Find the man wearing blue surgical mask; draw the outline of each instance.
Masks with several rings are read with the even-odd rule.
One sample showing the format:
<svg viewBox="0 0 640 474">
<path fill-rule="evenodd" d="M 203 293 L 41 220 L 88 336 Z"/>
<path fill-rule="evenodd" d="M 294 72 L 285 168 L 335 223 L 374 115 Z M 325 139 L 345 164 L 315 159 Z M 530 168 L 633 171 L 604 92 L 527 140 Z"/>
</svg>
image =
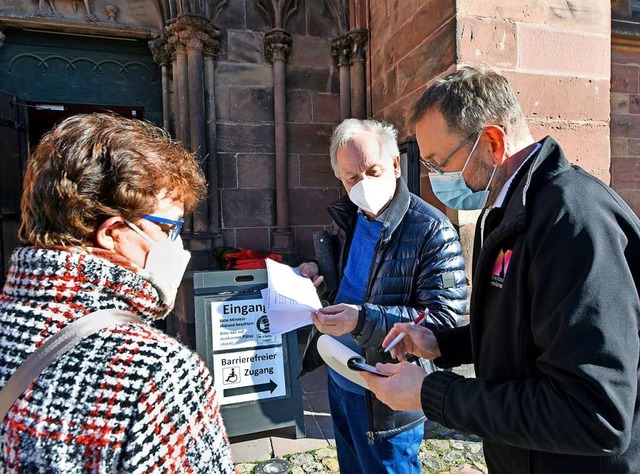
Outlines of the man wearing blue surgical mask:
<svg viewBox="0 0 640 474">
<path fill-rule="evenodd" d="M 426 375 L 407 362 L 376 366 L 390 377 L 363 375 L 375 395 L 394 410 L 421 408 L 427 417 L 444 425 L 483 437 L 486 463 L 490 474 L 544 474 L 551 473 L 636 474 L 640 465 L 640 297 L 640 220 L 612 189 L 567 160 L 559 144 L 550 137 L 534 142 L 515 94 L 505 78 L 496 73 L 466 67 L 430 86 L 414 105 L 412 118 L 421 152 L 437 197 L 455 209 L 485 209 L 479 219 L 475 235 L 470 325 L 440 332 L 398 323 L 383 341 L 384 348 L 401 332 L 407 336 L 390 351 L 396 359 L 406 360 L 406 353 L 435 360 L 436 365 L 446 368 L 473 362 L 477 378 L 467 378 L 443 370 Z"/>
<path fill-rule="evenodd" d="M 334 222 L 331 231 L 331 241 L 336 261 L 330 262 L 339 278 L 339 286 L 324 296 L 334 304 L 312 314 L 314 326 L 303 360 L 303 374 L 319 367 L 322 362 L 317 356 L 316 341 L 321 333 L 329 334 L 364 357 L 371 364 L 391 361 L 390 355 L 381 353 L 380 345 L 388 330 L 396 322 L 411 322 L 424 309 L 430 312 L 424 323 L 433 328 L 449 328 L 459 324 L 466 305 L 466 282 L 462 255 L 457 233 L 443 214 L 410 192 L 400 175 L 400 161 L 395 128 L 374 120 L 347 119 L 337 127 L 332 138 L 330 151 L 332 168 L 348 194 L 328 208 Z M 328 391 L 340 471 L 352 474 L 392 473 L 409 474 L 421 472 L 417 455 L 423 436 L 424 417 L 421 411 L 394 411 L 387 408 L 369 392 L 329 369 Z M 315 263 L 306 263 L 300 266 L 301 273 L 319 283 L 322 278 Z M 422 372 L 426 368 L 416 365 Z"/>
</svg>

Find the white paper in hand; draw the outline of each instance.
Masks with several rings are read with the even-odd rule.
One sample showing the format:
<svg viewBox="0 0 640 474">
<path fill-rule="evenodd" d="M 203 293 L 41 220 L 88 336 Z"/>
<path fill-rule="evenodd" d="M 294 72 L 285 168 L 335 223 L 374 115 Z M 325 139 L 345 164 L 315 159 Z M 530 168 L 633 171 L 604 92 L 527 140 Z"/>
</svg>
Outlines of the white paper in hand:
<svg viewBox="0 0 640 474">
<path fill-rule="evenodd" d="M 307 325 L 312 324 L 311 312 L 316 311 L 322 307 L 316 289 L 310 279 L 302 276 L 293 268 L 266 258 L 266 263 L 268 279 L 268 288 L 261 291 L 265 304 L 267 316 L 269 320 L 270 334 L 279 335 Z"/>
</svg>

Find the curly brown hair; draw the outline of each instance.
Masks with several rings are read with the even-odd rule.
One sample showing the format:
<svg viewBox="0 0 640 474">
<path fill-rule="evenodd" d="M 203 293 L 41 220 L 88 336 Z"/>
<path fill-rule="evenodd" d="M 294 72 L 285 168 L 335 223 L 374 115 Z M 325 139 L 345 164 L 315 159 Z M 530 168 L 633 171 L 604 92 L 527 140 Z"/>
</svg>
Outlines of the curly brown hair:
<svg viewBox="0 0 640 474">
<path fill-rule="evenodd" d="M 28 161 L 21 204 L 22 220 L 19 235 L 23 243 L 36 246 L 73 245 L 85 246 L 94 244 L 95 231 L 107 217 L 120 216 L 130 219 L 138 215 L 151 213 L 157 208 L 158 197 L 162 192 L 184 204 L 185 212 L 192 212 L 205 194 L 206 183 L 198 162 L 182 145 L 171 138 L 165 130 L 146 122 L 108 114 L 97 113 L 76 115 L 65 119 L 44 136 Z"/>
</svg>

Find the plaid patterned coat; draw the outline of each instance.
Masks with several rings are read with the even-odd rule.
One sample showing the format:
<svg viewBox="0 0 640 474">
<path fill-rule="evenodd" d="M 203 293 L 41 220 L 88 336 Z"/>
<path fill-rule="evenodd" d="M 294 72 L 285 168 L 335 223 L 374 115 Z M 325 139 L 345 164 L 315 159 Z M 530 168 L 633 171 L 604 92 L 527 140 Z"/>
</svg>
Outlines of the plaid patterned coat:
<svg viewBox="0 0 640 474">
<path fill-rule="evenodd" d="M 234 471 L 214 389 L 208 371 L 197 355 L 150 325 L 120 324 L 90 336 L 51 365 L 22 395 L 12 407 L 0 428 L 0 472 L 104 473 L 117 472 L 137 473 L 160 472 L 228 473 Z M 109 308 L 129 310 L 140 315 L 148 322 L 166 313 L 153 286 L 137 274 L 127 261 L 102 250 L 73 248 L 22 248 L 14 252 L 8 278 L 0 298 L 0 388 L 17 368 L 46 339 L 71 322 L 93 311 Z"/>
</svg>

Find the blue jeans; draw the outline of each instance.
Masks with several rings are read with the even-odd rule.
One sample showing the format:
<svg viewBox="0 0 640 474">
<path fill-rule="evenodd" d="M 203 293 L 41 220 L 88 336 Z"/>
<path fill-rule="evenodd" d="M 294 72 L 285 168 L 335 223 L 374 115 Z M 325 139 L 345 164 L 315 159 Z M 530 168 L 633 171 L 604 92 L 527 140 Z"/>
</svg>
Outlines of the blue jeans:
<svg viewBox="0 0 640 474">
<path fill-rule="evenodd" d="M 373 445 L 369 444 L 367 437 L 370 426 L 365 396 L 343 390 L 328 376 L 328 392 L 330 408 L 332 418 L 340 472 L 351 474 L 420 474 L 420 461 L 417 456 L 424 434 L 424 423 L 396 435 L 375 441 Z"/>
</svg>

